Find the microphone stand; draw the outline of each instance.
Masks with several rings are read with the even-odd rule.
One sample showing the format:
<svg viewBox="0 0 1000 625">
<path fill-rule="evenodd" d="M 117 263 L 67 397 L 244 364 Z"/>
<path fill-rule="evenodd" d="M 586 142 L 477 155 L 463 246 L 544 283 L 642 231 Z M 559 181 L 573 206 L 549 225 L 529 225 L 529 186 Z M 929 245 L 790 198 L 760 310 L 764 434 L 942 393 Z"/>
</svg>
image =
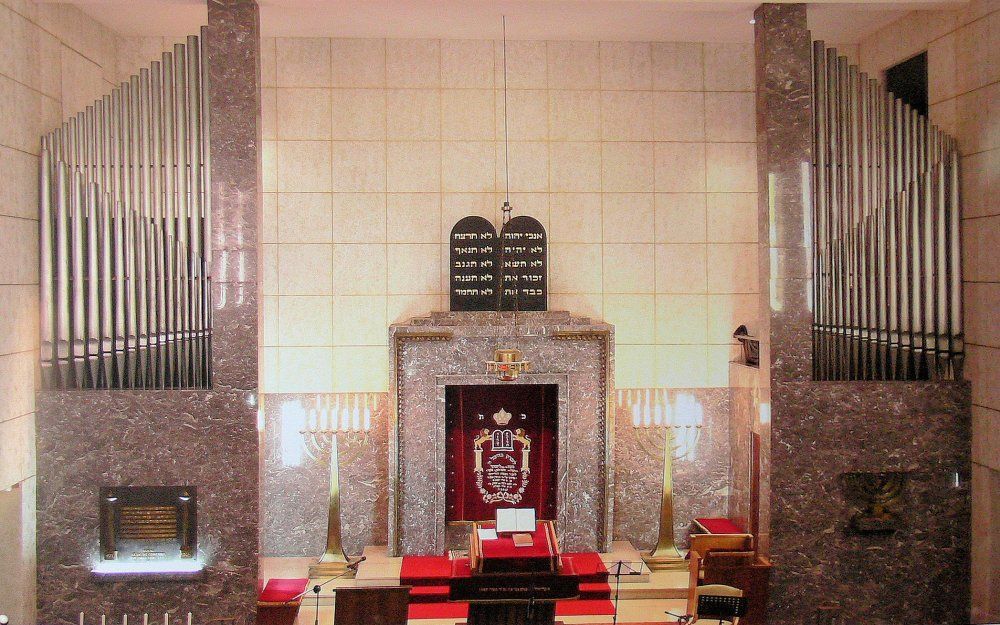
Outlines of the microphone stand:
<svg viewBox="0 0 1000 625">
<path fill-rule="evenodd" d="M 367 558 L 364 556 L 350 564 L 347 567 L 343 572 L 321 583 L 314 586 L 311 590 L 307 590 L 292 598 L 286 601 L 287 604 L 300 599 L 310 592 L 315 593 L 315 614 L 314 625 L 319 625 L 319 612 L 320 594 L 322 587 L 352 572 L 356 573 L 358 566 Z"/>
<path fill-rule="evenodd" d="M 614 575 L 616 578 L 614 605 L 613 625 L 617 624 L 620 583 L 623 568 L 627 569 L 626 575 L 640 575 L 642 570 L 638 571 L 632 568 L 629 564 L 622 560 L 618 560 L 614 566 Z"/>
</svg>

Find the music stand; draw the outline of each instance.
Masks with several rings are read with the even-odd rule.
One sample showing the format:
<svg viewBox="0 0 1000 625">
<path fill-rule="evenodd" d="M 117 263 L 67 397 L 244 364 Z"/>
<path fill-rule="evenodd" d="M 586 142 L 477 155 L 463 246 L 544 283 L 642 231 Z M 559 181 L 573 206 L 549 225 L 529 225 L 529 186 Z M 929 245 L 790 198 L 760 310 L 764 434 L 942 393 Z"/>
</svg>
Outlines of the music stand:
<svg viewBox="0 0 1000 625">
<path fill-rule="evenodd" d="M 614 562 L 612 575 L 616 577 L 614 604 L 614 608 L 613 625 L 617 625 L 618 607 L 619 595 L 621 575 L 641 575 L 642 562 L 639 562 L 640 570 L 633 569 L 630 564 L 622 560 Z"/>
<path fill-rule="evenodd" d="M 704 618 L 719 619 L 720 624 L 724 622 L 733 622 L 734 618 L 741 617 L 746 613 L 748 606 L 748 599 L 744 596 L 698 595 L 697 614 L 699 620 Z"/>
</svg>

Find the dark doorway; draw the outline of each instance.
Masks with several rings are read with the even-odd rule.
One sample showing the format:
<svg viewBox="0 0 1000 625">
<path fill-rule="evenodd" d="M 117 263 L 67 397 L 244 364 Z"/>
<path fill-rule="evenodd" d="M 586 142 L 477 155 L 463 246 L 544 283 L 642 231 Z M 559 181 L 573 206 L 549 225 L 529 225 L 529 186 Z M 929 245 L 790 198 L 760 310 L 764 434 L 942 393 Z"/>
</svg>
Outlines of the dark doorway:
<svg viewBox="0 0 1000 625">
<path fill-rule="evenodd" d="M 446 521 L 481 521 L 494 519 L 496 508 L 535 508 L 538 519 L 554 519 L 556 514 L 558 451 L 558 385 L 492 384 L 446 386 Z"/>
<path fill-rule="evenodd" d="M 928 116 L 928 84 L 927 55 L 926 51 L 918 55 L 888 68 L 885 73 L 886 84 L 887 90 L 924 116 Z"/>
</svg>

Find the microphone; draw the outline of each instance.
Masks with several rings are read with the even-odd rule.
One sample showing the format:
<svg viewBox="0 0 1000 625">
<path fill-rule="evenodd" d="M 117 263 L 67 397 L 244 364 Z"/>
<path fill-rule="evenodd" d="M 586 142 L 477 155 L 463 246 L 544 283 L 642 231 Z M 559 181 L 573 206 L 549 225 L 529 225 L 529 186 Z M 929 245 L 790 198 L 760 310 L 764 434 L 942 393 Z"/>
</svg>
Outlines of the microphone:
<svg viewBox="0 0 1000 625">
<path fill-rule="evenodd" d="M 368 558 L 363 555 L 352 563 L 348 564 L 346 568 L 356 572 L 360 564 Z"/>
</svg>

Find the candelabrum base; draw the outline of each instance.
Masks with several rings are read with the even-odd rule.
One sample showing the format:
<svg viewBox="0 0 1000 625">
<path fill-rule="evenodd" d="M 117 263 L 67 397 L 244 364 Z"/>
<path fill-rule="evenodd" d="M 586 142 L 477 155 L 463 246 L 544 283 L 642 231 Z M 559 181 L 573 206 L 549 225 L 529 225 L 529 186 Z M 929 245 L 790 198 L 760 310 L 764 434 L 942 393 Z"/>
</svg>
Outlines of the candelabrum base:
<svg viewBox="0 0 1000 625">
<path fill-rule="evenodd" d="M 671 551 L 655 551 L 642 556 L 644 562 L 651 571 L 670 570 L 687 570 L 689 567 L 689 562 L 675 549 Z"/>
<path fill-rule="evenodd" d="M 324 555 L 318 562 L 309 566 L 309 577 L 314 578 L 338 575 L 346 571 L 349 563 L 346 558 L 341 559 L 334 556 Z"/>
</svg>

